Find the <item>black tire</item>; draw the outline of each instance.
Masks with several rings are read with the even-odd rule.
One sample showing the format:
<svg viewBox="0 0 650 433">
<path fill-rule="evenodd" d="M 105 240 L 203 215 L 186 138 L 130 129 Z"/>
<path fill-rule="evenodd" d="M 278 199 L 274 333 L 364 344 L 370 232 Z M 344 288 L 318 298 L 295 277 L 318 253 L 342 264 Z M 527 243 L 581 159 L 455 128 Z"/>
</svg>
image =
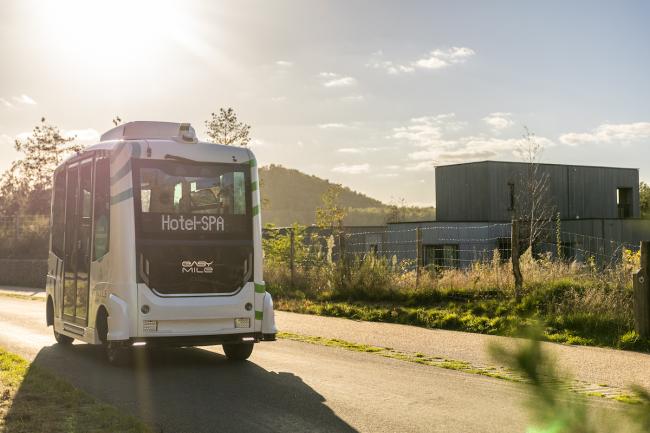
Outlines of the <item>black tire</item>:
<svg viewBox="0 0 650 433">
<path fill-rule="evenodd" d="M 74 338 L 68 336 L 57 332 L 58 331 L 54 330 L 54 335 L 56 342 L 60 345 L 67 346 L 71 345 L 74 340 Z"/>
<path fill-rule="evenodd" d="M 253 350 L 254 343 L 237 343 L 233 344 L 223 344 L 223 349 L 226 356 L 228 360 L 233 361 L 243 361 L 249 358 Z"/>
<path fill-rule="evenodd" d="M 116 341 L 109 341 L 104 344 L 107 359 L 110 364 L 117 366 L 124 366 L 128 364 L 131 360 L 131 347 L 126 345 L 122 342 Z"/>
</svg>

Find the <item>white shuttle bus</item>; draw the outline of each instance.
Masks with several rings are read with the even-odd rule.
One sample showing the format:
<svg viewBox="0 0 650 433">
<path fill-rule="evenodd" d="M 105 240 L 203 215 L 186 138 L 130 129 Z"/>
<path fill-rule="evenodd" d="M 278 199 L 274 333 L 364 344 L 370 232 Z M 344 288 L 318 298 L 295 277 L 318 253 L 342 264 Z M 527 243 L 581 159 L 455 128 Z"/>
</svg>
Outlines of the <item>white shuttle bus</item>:
<svg viewBox="0 0 650 433">
<path fill-rule="evenodd" d="M 109 361 L 119 363 L 128 359 L 131 347 L 147 345 L 196 346 L 221 344 L 228 359 L 241 360 L 250 357 L 255 342 L 275 340 L 276 330 L 271 296 L 265 289 L 262 272 L 261 225 L 258 172 L 254 155 L 247 148 L 219 145 L 198 141 L 190 124 L 159 122 L 130 122 L 102 134 L 101 141 L 61 164 L 54 173 L 50 249 L 48 262 L 46 318 L 59 344 L 70 344 L 74 339 L 105 346 Z"/>
</svg>

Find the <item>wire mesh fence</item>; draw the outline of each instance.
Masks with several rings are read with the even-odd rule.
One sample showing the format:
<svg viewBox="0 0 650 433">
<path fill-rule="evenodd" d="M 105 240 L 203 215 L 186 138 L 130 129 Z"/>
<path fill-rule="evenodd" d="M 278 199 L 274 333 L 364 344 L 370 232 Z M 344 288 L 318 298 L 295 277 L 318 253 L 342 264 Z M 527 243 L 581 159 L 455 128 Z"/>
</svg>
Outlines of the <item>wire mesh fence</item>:
<svg viewBox="0 0 650 433">
<path fill-rule="evenodd" d="M 388 259 L 391 263 L 410 262 L 406 269 L 413 270 L 419 267 L 428 270 L 463 269 L 478 263 L 485 263 L 497 260 L 504 262 L 510 259 L 512 252 L 512 223 L 476 224 L 460 224 L 438 223 L 430 226 L 413 224 L 413 227 L 401 228 L 392 227 L 360 228 L 349 227 L 338 230 L 322 230 L 314 227 L 302 228 L 290 227 L 265 229 L 264 237 L 267 241 L 265 252 L 269 253 L 271 241 L 286 237 L 288 242 L 294 242 L 293 247 L 287 243 L 286 260 L 298 265 L 303 260 L 313 260 L 327 257 L 328 261 L 349 260 L 363 260 L 367 257 Z M 533 241 L 523 238 L 519 247 L 521 254 L 529 249 L 532 256 L 536 259 L 555 260 L 567 263 L 586 264 L 603 268 L 619 264 L 627 254 L 635 254 L 639 249 L 639 244 L 618 239 L 608 239 L 589 234 L 566 231 L 559 228 L 548 227 L 542 229 Z M 301 232 L 291 240 L 289 235 L 297 230 Z M 292 247 L 294 252 L 293 259 L 288 255 Z M 308 254 L 315 249 L 317 254 Z M 296 247 L 295 242 L 301 243 Z"/>
</svg>

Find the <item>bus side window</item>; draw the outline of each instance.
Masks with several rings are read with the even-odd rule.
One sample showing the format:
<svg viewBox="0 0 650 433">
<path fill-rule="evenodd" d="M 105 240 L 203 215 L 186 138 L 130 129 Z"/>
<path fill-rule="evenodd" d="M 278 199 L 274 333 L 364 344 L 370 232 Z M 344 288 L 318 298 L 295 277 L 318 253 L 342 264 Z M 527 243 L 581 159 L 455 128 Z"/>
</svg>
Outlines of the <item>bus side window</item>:
<svg viewBox="0 0 650 433">
<path fill-rule="evenodd" d="M 65 215 L 65 205 L 66 173 L 66 169 L 61 169 L 56 172 L 54 178 L 54 188 L 52 212 L 52 246 L 51 248 L 53 253 L 58 257 L 63 259 Z"/>
<path fill-rule="evenodd" d="M 95 174 L 95 182 L 94 225 L 94 243 L 93 260 L 97 260 L 104 256 L 109 250 L 110 216 L 110 179 L 109 158 L 101 158 L 96 161 Z"/>
</svg>

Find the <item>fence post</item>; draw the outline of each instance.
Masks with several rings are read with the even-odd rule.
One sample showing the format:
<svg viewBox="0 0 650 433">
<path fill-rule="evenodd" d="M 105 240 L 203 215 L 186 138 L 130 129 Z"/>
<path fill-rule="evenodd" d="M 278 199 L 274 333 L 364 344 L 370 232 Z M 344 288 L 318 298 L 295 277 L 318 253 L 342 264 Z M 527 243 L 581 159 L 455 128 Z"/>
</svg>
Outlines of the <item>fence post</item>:
<svg viewBox="0 0 650 433">
<path fill-rule="evenodd" d="M 636 332 L 643 338 L 650 338 L 650 283 L 648 276 L 650 269 L 650 241 L 642 241 L 641 244 L 640 270 L 635 274 L 633 279 L 634 295 L 634 304 L 635 326 Z"/>
<path fill-rule="evenodd" d="M 417 226 L 416 231 L 416 290 L 419 286 L 421 269 L 422 265 L 422 241 L 421 228 Z"/>
<path fill-rule="evenodd" d="M 338 234 L 339 254 L 338 261 L 339 259 L 339 264 L 342 268 L 342 274 L 346 280 L 348 276 L 348 259 L 346 256 L 346 240 L 345 233 L 341 230 Z"/>
<path fill-rule="evenodd" d="M 16 242 L 18 242 L 19 236 L 20 223 L 19 222 L 19 216 L 16 214 L 14 217 L 14 237 Z"/>
<path fill-rule="evenodd" d="M 511 228 L 511 255 L 512 267 L 515 285 L 515 297 L 516 303 L 520 301 L 523 284 L 523 278 L 520 267 L 520 229 L 519 220 L 513 218 Z"/>
<path fill-rule="evenodd" d="M 294 287 L 295 269 L 295 238 L 294 227 L 290 228 L 290 283 L 292 288 Z"/>
</svg>

